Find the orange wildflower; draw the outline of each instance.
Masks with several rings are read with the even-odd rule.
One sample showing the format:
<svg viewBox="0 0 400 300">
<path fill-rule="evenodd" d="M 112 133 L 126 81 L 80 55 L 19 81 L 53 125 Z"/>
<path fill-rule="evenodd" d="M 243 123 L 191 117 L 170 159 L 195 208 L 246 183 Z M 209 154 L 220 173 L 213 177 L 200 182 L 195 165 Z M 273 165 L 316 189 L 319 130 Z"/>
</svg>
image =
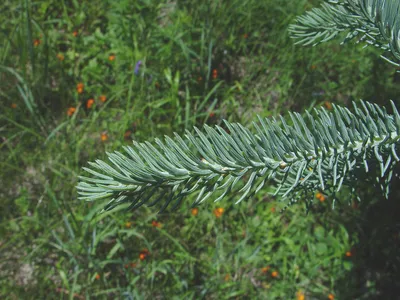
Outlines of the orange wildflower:
<svg viewBox="0 0 400 300">
<path fill-rule="evenodd" d="M 17 106 L 17 104 L 16 103 L 12 103 L 11 106 L 11 108 L 15 109 Z"/>
<path fill-rule="evenodd" d="M 77 84 L 76 89 L 79 94 L 83 93 L 84 88 L 84 84 L 81 82 Z"/>
<path fill-rule="evenodd" d="M 229 273 L 225 275 L 224 280 L 225 281 L 229 281 L 231 278 L 230 274 Z"/>
<path fill-rule="evenodd" d="M 65 57 L 64 54 L 60 53 L 59 54 L 58 52 L 57 57 L 60 61 L 64 61 Z"/>
<path fill-rule="evenodd" d="M 108 61 L 109 60 L 111 62 L 115 60 L 116 56 L 113 54 L 109 55 Z"/>
<path fill-rule="evenodd" d="M 276 212 L 276 208 L 275 207 L 271 207 L 270 211 L 273 213 Z"/>
<path fill-rule="evenodd" d="M 41 44 L 41 40 L 39 39 L 35 39 L 33 42 L 33 46 L 36 47 L 40 45 Z"/>
<path fill-rule="evenodd" d="M 305 296 L 304 294 L 301 290 L 297 292 L 296 295 L 296 299 L 299 300 L 305 300 Z"/>
<path fill-rule="evenodd" d="M 348 251 L 345 253 L 346 257 L 351 257 L 352 256 L 352 252 L 350 251 Z"/>
<path fill-rule="evenodd" d="M 152 226 L 157 228 L 161 228 L 162 226 L 163 225 L 159 222 L 155 220 L 152 221 Z"/>
<path fill-rule="evenodd" d="M 327 101 L 325 101 L 324 104 L 324 106 L 329 110 L 333 109 L 331 108 L 333 107 L 331 102 Z"/>
<path fill-rule="evenodd" d="M 217 79 L 218 75 L 218 73 L 217 69 L 214 69 L 212 72 L 212 77 L 213 79 Z"/>
<path fill-rule="evenodd" d="M 331 292 L 328 296 L 328 299 L 330 300 L 334 300 L 335 298 L 333 294 Z"/>
<path fill-rule="evenodd" d="M 125 223 L 125 227 L 127 228 L 131 228 L 132 224 L 133 223 L 129 221 Z"/>
<path fill-rule="evenodd" d="M 144 249 L 140 252 L 139 257 L 139 259 L 143 261 L 150 253 L 149 253 L 148 249 Z"/>
<path fill-rule="evenodd" d="M 197 216 L 198 214 L 198 210 L 199 212 L 198 208 L 192 208 L 191 213 L 193 216 Z"/>
<path fill-rule="evenodd" d="M 74 33 L 72 33 L 74 37 L 77 37 L 78 33 L 78 31 L 76 30 L 74 31 L 72 32 Z"/>
<path fill-rule="evenodd" d="M 100 279 L 100 275 L 97 273 L 96 272 L 95 279 L 98 280 Z"/>
<path fill-rule="evenodd" d="M 213 211 L 214 215 L 218 218 L 221 217 L 224 212 L 224 208 L 217 208 Z"/>
<path fill-rule="evenodd" d="M 261 269 L 261 271 L 263 274 L 267 274 L 267 273 L 270 269 L 270 267 L 268 266 L 264 267 Z"/>
<path fill-rule="evenodd" d="M 246 39 L 247 39 L 249 35 L 246 33 L 244 35 L 243 33 L 243 38 Z"/>
<path fill-rule="evenodd" d="M 106 141 L 108 140 L 108 135 L 106 133 L 102 133 L 101 136 L 101 141 L 105 142 Z"/>
<path fill-rule="evenodd" d="M 316 193 L 316 197 L 320 202 L 324 202 L 326 198 L 325 197 L 322 193 L 318 192 Z"/>
<path fill-rule="evenodd" d="M 105 95 L 100 95 L 99 98 L 100 101 L 104 103 L 106 100 L 107 99 Z"/>
<path fill-rule="evenodd" d="M 210 118 L 214 117 L 215 115 L 214 111 L 213 113 L 212 111 L 209 115 Z"/>
<path fill-rule="evenodd" d="M 69 109 L 68 107 L 67 114 L 69 116 L 71 116 L 75 113 L 76 109 L 75 107 L 70 107 Z"/>
<path fill-rule="evenodd" d="M 136 267 L 136 263 L 135 263 L 131 262 L 133 263 L 128 263 L 123 266 L 127 269 L 130 267 L 131 268 L 135 268 Z"/>
<path fill-rule="evenodd" d="M 86 102 L 86 106 L 89 110 L 93 105 L 94 103 L 94 99 L 88 99 L 87 104 Z"/>
<path fill-rule="evenodd" d="M 279 275 L 278 271 L 273 271 L 271 274 L 271 275 L 273 278 L 277 278 Z"/>
</svg>

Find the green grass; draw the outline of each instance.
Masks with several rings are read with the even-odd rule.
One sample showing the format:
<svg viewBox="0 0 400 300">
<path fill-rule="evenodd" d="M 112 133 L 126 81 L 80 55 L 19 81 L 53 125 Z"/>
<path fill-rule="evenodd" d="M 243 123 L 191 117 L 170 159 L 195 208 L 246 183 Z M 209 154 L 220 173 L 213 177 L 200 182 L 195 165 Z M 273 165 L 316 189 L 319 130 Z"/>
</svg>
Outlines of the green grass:
<svg viewBox="0 0 400 300">
<path fill-rule="evenodd" d="M 87 163 L 136 140 L 141 141 L 206 124 L 221 124 L 222 119 L 249 124 L 258 115 L 271 116 L 291 110 L 300 111 L 329 102 L 343 104 L 359 98 L 383 104 L 400 94 L 395 70 L 378 58 L 376 50 L 349 45 L 340 47 L 335 41 L 317 48 L 295 47 L 285 31 L 293 18 L 320 1 L 218 1 L 78 1 L 70 0 L 16 1 L 6 0 L 1 3 L 0 42 L 0 181 L 0 251 L 0 297 L 7 299 L 145 299 L 149 298 L 170 299 L 294 299 L 300 290 L 307 299 L 327 299 L 330 293 L 338 299 L 371 299 L 383 294 L 391 299 L 391 289 L 400 288 L 394 279 L 399 275 L 398 236 L 396 229 L 396 202 L 381 207 L 378 196 L 367 196 L 372 200 L 357 207 L 344 205 L 332 212 L 330 200 L 318 201 L 307 216 L 303 207 L 295 206 L 280 215 L 280 203 L 269 196 L 266 189 L 248 202 L 235 205 L 228 199 L 220 203 L 210 202 L 200 206 L 196 217 L 190 212 L 190 200 L 175 212 L 158 215 L 148 207 L 132 212 L 119 211 L 97 215 L 103 203 L 85 203 L 78 201 L 75 186 L 81 170 Z M 385 218 L 374 218 L 374 226 L 370 225 L 371 213 L 378 207 Z M 217 217 L 213 210 L 219 207 L 225 208 L 222 216 Z M 142 63 L 138 75 L 133 72 L 139 59 Z M 77 83 L 84 83 L 83 93 L 77 93 Z M 94 105 L 87 109 L 87 99 L 94 99 Z M 70 117 L 66 114 L 70 107 L 77 108 Z M 161 222 L 161 228 L 152 226 L 152 221 Z M 106 102 L 99 101 L 101 94 L 106 96 Z M 139 254 L 147 254 L 142 261 Z"/>
</svg>

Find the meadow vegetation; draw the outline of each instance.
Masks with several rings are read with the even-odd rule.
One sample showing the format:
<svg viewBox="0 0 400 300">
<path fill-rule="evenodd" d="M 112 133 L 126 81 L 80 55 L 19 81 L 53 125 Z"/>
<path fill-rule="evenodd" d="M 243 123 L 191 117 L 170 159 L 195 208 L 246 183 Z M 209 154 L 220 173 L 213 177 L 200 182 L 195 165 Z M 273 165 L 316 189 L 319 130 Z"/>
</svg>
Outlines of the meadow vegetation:
<svg viewBox="0 0 400 300">
<path fill-rule="evenodd" d="M 379 51 L 354 45 L 340 46 L 336 40 L 314 48 L 295 46 L 286 32 L 294 18 L 322 1 L 196 0 L 177 1 L 129 0 L 114 1 L 108 0 L 81 1 L 73 0 L 3 0 L 0 6 L 0 201 L 0 298 L 5 299 L 331 299 L 395 299 L 399 292 L 400 262 L 400 230 L 398 226 L 398 192 L 387 201 L 369 191 L 361 203 L 343 195 L 343 205 L 332 210 L 331 198 L 316 192 L 313 206 L 307 215 L 303 206 L 297 205 L 279 213 L 283 206 L 264 189 L 251 199 L 236 205 L 228 199 L 215 203 L 211 201 L 193 209 L 189 200 L 176 211 L 159 214 L 148 207 L 129 212 L 119 209 L 98 215 L 103 203 L 86 203 L 77 199 L 76 181 L 86 163 L 131 143 L 183 132 L 204 124 L 223 126 L 223 119 L 249 125 L 258 115 L 265 117 L 324 106 L 328 111 L 335 104 L 347 105 L 354 100 L 362 99 L 381 104 L 397 100 L 400 91 L 396 69 L 379 58 Z"/>
</svg>

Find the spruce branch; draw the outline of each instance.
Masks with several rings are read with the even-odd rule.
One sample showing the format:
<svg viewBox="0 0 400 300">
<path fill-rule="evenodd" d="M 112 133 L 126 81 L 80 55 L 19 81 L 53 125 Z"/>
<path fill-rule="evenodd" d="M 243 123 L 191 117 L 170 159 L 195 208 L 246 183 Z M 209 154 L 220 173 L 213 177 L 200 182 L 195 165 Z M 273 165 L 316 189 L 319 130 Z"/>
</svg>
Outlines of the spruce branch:
<svg viewBox="0 0 400 300">
<path fill-rule="evenodd" d="M 289 30 L 291 37 L 298 40 L 295 44 L 308 45 L 316 45 L 320 43 L 328 41 L 336 37 L 340 32 L 347 32 L 347 36 L 343 40 L 342 44 L 347 42 L 355 38 L 366 43 L 377 47 L 385 51 L 390 51 L 396 60 L 400 61 L 400 20 L 399 16 L 400 12 L 400 1 L 396 0 L 338 0 L 336 1 L 328 1 L 319 8 L 315 8 L 301 16 L 296 18 L 296 24 L 290 25 Z M 399 67 L 400 65 L 387 58 L 382 56 L 387 61 Z"/>
<path fill-rule="evenodd" d="M 365 176 L 380 185 L 385 195 L 389 195 L 389 185 L 399 158 L 398 153 L 400 142 L 400 116 L 393 102 L 391 102 L 394 113 L 389 115 L 385 108 L 366 102 L 361 102 L 361 108 L 354 103 L 354 113 L 346 108 L 334 105 L 332 112 L 322 108 L 314 109 L 314 116 L 306 111 L 306 119 L 297 113 L 291 113 L 288 122 L 282 116 L 279 123 L 275 118 L 271 120 L 258 117 L 258 122 L 253 122 L 255 133 L 239 124 L 224 121 L 227 131 L 219 126 L 212 127 L 205 125 L 204 131 L 194 128 L 195 134 L 187 131 L 183 138 L 176 133 L 174 138 L 166 136 L 163 141 L 157 138 L 154 143 L 133 141 L 133 147 L 124 147 L 125 153 L 118 152 L 107 153 L 110 164 L 100 160 L 90 163 L 90 168 L 84 168 L 92 177 L 81 176 L 77 187 L 81 199 L 91 201 L 109 199 L 104 209 L 109 210 L 127 202 L 131 210 L 145 204 L 149 206 L 161 203 L 161 211 L 171 204 L 175 209 L 189 194 L 197 194 L 193 206 L 210 198 L 217 202 L 229 194 L 238 196 L 236 203 L 255 194 L 267 183 L 276 186 L 275 194 L 289 200 L 290 204 L 302 198 L 310 204 L 316 189 L 328 195 L 335 195 L 343 186 L 347 186 L 354 191 L 361 176 Z"/>
</svg>

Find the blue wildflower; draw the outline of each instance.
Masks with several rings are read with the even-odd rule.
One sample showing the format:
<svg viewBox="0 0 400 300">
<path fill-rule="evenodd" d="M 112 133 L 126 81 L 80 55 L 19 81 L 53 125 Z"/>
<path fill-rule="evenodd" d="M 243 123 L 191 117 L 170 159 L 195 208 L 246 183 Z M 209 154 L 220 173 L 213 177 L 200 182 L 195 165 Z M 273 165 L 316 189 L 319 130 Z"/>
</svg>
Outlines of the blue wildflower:
<svg viewBox="0 0 400 300">
<path fill-rule="evenodd" d="M 139 75 L 139 70 L 142 63 L 142 61 L 140 60 L 136 63 L 135 67 L 134 72 L 135 75 Z"/>
</svg>

